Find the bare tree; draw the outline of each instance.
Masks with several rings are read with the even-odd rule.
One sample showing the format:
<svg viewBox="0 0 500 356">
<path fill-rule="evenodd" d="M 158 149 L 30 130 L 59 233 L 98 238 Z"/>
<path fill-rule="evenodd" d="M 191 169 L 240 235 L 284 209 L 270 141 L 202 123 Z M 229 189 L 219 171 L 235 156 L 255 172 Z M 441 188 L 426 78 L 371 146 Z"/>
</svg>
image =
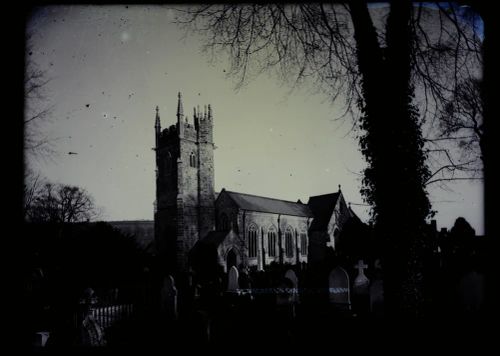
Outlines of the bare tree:
<svg viewBox="0 0 500 356">
<path fill-rule="evenodd" d="M 433 10 L 429 11 L 429 3 L 419 5 L 412 22 L 416 35 L 416 48 L 413 52 L 415 73 L 415 82 L 418 94 L 423 98 L 421 106 L 424 114 L 426 130 L 425 137 L 426 145 L 425 150 L 428 155 L 428 164 L 432 172 L 425 185 L 437 183 L 441 187 L 447 189 L 446 182 L 460 180 L 483 179 L 482 170 L 481 151 L 482 131 L 479 135 L 466 130 L 457 130 L 460 121 L 469 120 L 471 112 L 465 114 L 464 110 L 470 110 L 474 106 L 473 112 L 479 132 L 482 120 L 482 101 L 480 87 L 483 64 L 482 48 L 483 44 L 482 21 L 478 13 L 465 6 L 459 6 L 453 3 L 436 3 Z M 436 21 L 430 21 L 429 16 L 435 17 Z"/>
<path fill-rule="evenodd" d="M 44 180 L 39 173 L 36 173 L 27 166 L 24 172 L 24 178 L 23 195 L 24 199 L 23 204 L 23 208 L 24 218 L 28 220 L 28 215 L 32 210 L 35 203 L 36 198 L 40 191 L 40 189 L 44 184 Z"/>
<path fill-rule="evenodd" d="M 45 133 L 44 127 L 50 121 L 53 109 L 53 105 L 49 103 L 46 91 L 47 85 L 50 80 L 47 76 L 46 71 L 42 70 L 38 64 L 33 59 L 33 53 L 32 34 L 27 35 L 25 72 L 24 79 L 25 101 L 24 128 L 24 147 L 27 158 L 49 158 L 54 156 L 56 152 L 54 148 L 54 139 Z"/>
<path fill-rule="evenodd" d="M 68 223 L 90 221 L 99 218 L 100 214 L 99 209 L 95 206 L 93 198 L 83 189 L 75 186 L 62 185 L 58 184 L 46 183 L 35 192 L 30 205 L 27 211 L 27 217 L 29 221 L 34 222 Z"/>
</svg>

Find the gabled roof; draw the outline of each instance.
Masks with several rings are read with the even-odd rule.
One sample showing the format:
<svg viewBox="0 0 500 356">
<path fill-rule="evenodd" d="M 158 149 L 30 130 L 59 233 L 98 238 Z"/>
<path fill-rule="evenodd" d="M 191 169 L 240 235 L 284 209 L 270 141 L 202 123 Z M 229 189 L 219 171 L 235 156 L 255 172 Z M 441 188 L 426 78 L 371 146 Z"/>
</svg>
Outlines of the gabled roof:
<svg viewBox="0 0 500 356">
<path fill-rule="evenodd" d="M 223 190 L 234 202 L 240 209 L 253 211 L 289 215 L 294 216 L 313 217 L 313 214 L 307 205 L 295 202 L 247 194 Z"/>
<path fill-rule="evenodd" d="M 310 231 L 323 231 L 327 229 L 329 223 L 334 210 L 335 206 L 340 195 L 340 191 L 335 193 L 333 193 L 315 196 L 310 197 L 307 204 L 314 215 L 314 219 L 310 227 Z"/>
</svg>

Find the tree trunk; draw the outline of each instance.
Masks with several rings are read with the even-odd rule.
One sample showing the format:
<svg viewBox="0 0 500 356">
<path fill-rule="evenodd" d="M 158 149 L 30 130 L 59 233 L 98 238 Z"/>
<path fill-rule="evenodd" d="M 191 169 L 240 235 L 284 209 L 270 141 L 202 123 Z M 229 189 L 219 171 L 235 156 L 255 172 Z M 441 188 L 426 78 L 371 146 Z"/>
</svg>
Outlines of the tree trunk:
<svg viewBox="0 0 500 356">
<path fill-rule="evenodd" d="M 358 66 L 363 78 L 362 87 L 364 99 L 362 125 L 365 135 L 361 140 L 361 149 L 368 163 L 364 178 L 364 195 L 374 208 L 375 224 L 378 241 L 383 245 L 383 260 L 385 287 L 385 298 L 389 316 L 414 316 L 420 314 L 423 299 L 422 292 L 421 260 L 422 252 L 420 243 L 430 206 L 423 184 L 427 172 L 422 147 L 423 142 L 416 108 L 412 105 L 413 91 L 410 81 L 411 68 L 410 63 L 412 36 L 409 24 L 412 4 L 408 1 L 392 1 L 386 31 L 387 48 L 381 49 L 377 39 L 377 35 L 365 3 L 358 1 L 351 3 L 351 12 L 357 46 Z"/>
</svg>

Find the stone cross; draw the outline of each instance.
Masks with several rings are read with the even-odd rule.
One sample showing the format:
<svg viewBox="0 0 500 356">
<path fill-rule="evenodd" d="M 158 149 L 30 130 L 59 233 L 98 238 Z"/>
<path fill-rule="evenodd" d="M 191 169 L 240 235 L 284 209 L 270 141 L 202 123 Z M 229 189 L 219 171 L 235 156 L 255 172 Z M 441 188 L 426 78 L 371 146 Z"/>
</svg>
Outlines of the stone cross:
<svg viewBox="0 0 500 356">
<path fill-rule="evenodd" d="M 354 267 L 358 269 L 358 274 L 354 281 L 353 288 L 355 292 L 363 294 L 367 294 L 369 293 L 368 288 L 370 282 L 368 278 L 366 277 L 364 273 L 364 269 L 367 269 L 368 267 L 364 262 L 363 260 L 359 260 L 358 263 Z"/>
<path fill-rule="evenodd" d="M 353 266 L 358 269 L 358 270 L 359 275 L 364 275 L 364 269 L 367 269 L 368 267 L 368 265 L 364 264 L 364 262 L 363 260 L 359 260 L 357 264 L 357 265 Z"/>
</svg>

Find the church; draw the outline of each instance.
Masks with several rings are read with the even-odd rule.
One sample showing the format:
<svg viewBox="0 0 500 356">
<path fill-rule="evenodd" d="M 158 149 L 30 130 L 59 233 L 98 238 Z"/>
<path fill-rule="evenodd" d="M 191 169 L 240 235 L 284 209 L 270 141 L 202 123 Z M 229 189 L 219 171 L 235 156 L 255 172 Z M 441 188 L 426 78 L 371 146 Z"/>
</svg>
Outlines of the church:
<svg viewBox="0 0 500 356">
<path fill-rule="evenodd" d="M 346 203 L 339 185 L 338 192 L 310 197 L 306 205 L 300 201 L 290 201 L 230 191 L 223 189 L 217 194 L 214 189 L 214 142 L 213 138 L 214 120 L 211 105 L 205 106 L 203 111 L 195 107 L 193 111 L 193 122 L 189 122 L 188 117 L 184 115 L 182 96 L 179 92 L 175 125 L 162 129 L 158 107 L 156 107 L 155 126 L 156 188 L 154 223 L 156 249 L 169 270 L 175 273 L 186 273 L 193 265 L 193 251 L 203 246 L 202 251 L 213 251 L 218 266 L 226 273 L 232 265 L 240 269 L 263 271 L 272 263 L 283 265 L 303 265 L 322 258 L 328 248 L 335 250 L 337 240 L 344 224 L 351 218 L 358 218 Z"/>
</svg>

